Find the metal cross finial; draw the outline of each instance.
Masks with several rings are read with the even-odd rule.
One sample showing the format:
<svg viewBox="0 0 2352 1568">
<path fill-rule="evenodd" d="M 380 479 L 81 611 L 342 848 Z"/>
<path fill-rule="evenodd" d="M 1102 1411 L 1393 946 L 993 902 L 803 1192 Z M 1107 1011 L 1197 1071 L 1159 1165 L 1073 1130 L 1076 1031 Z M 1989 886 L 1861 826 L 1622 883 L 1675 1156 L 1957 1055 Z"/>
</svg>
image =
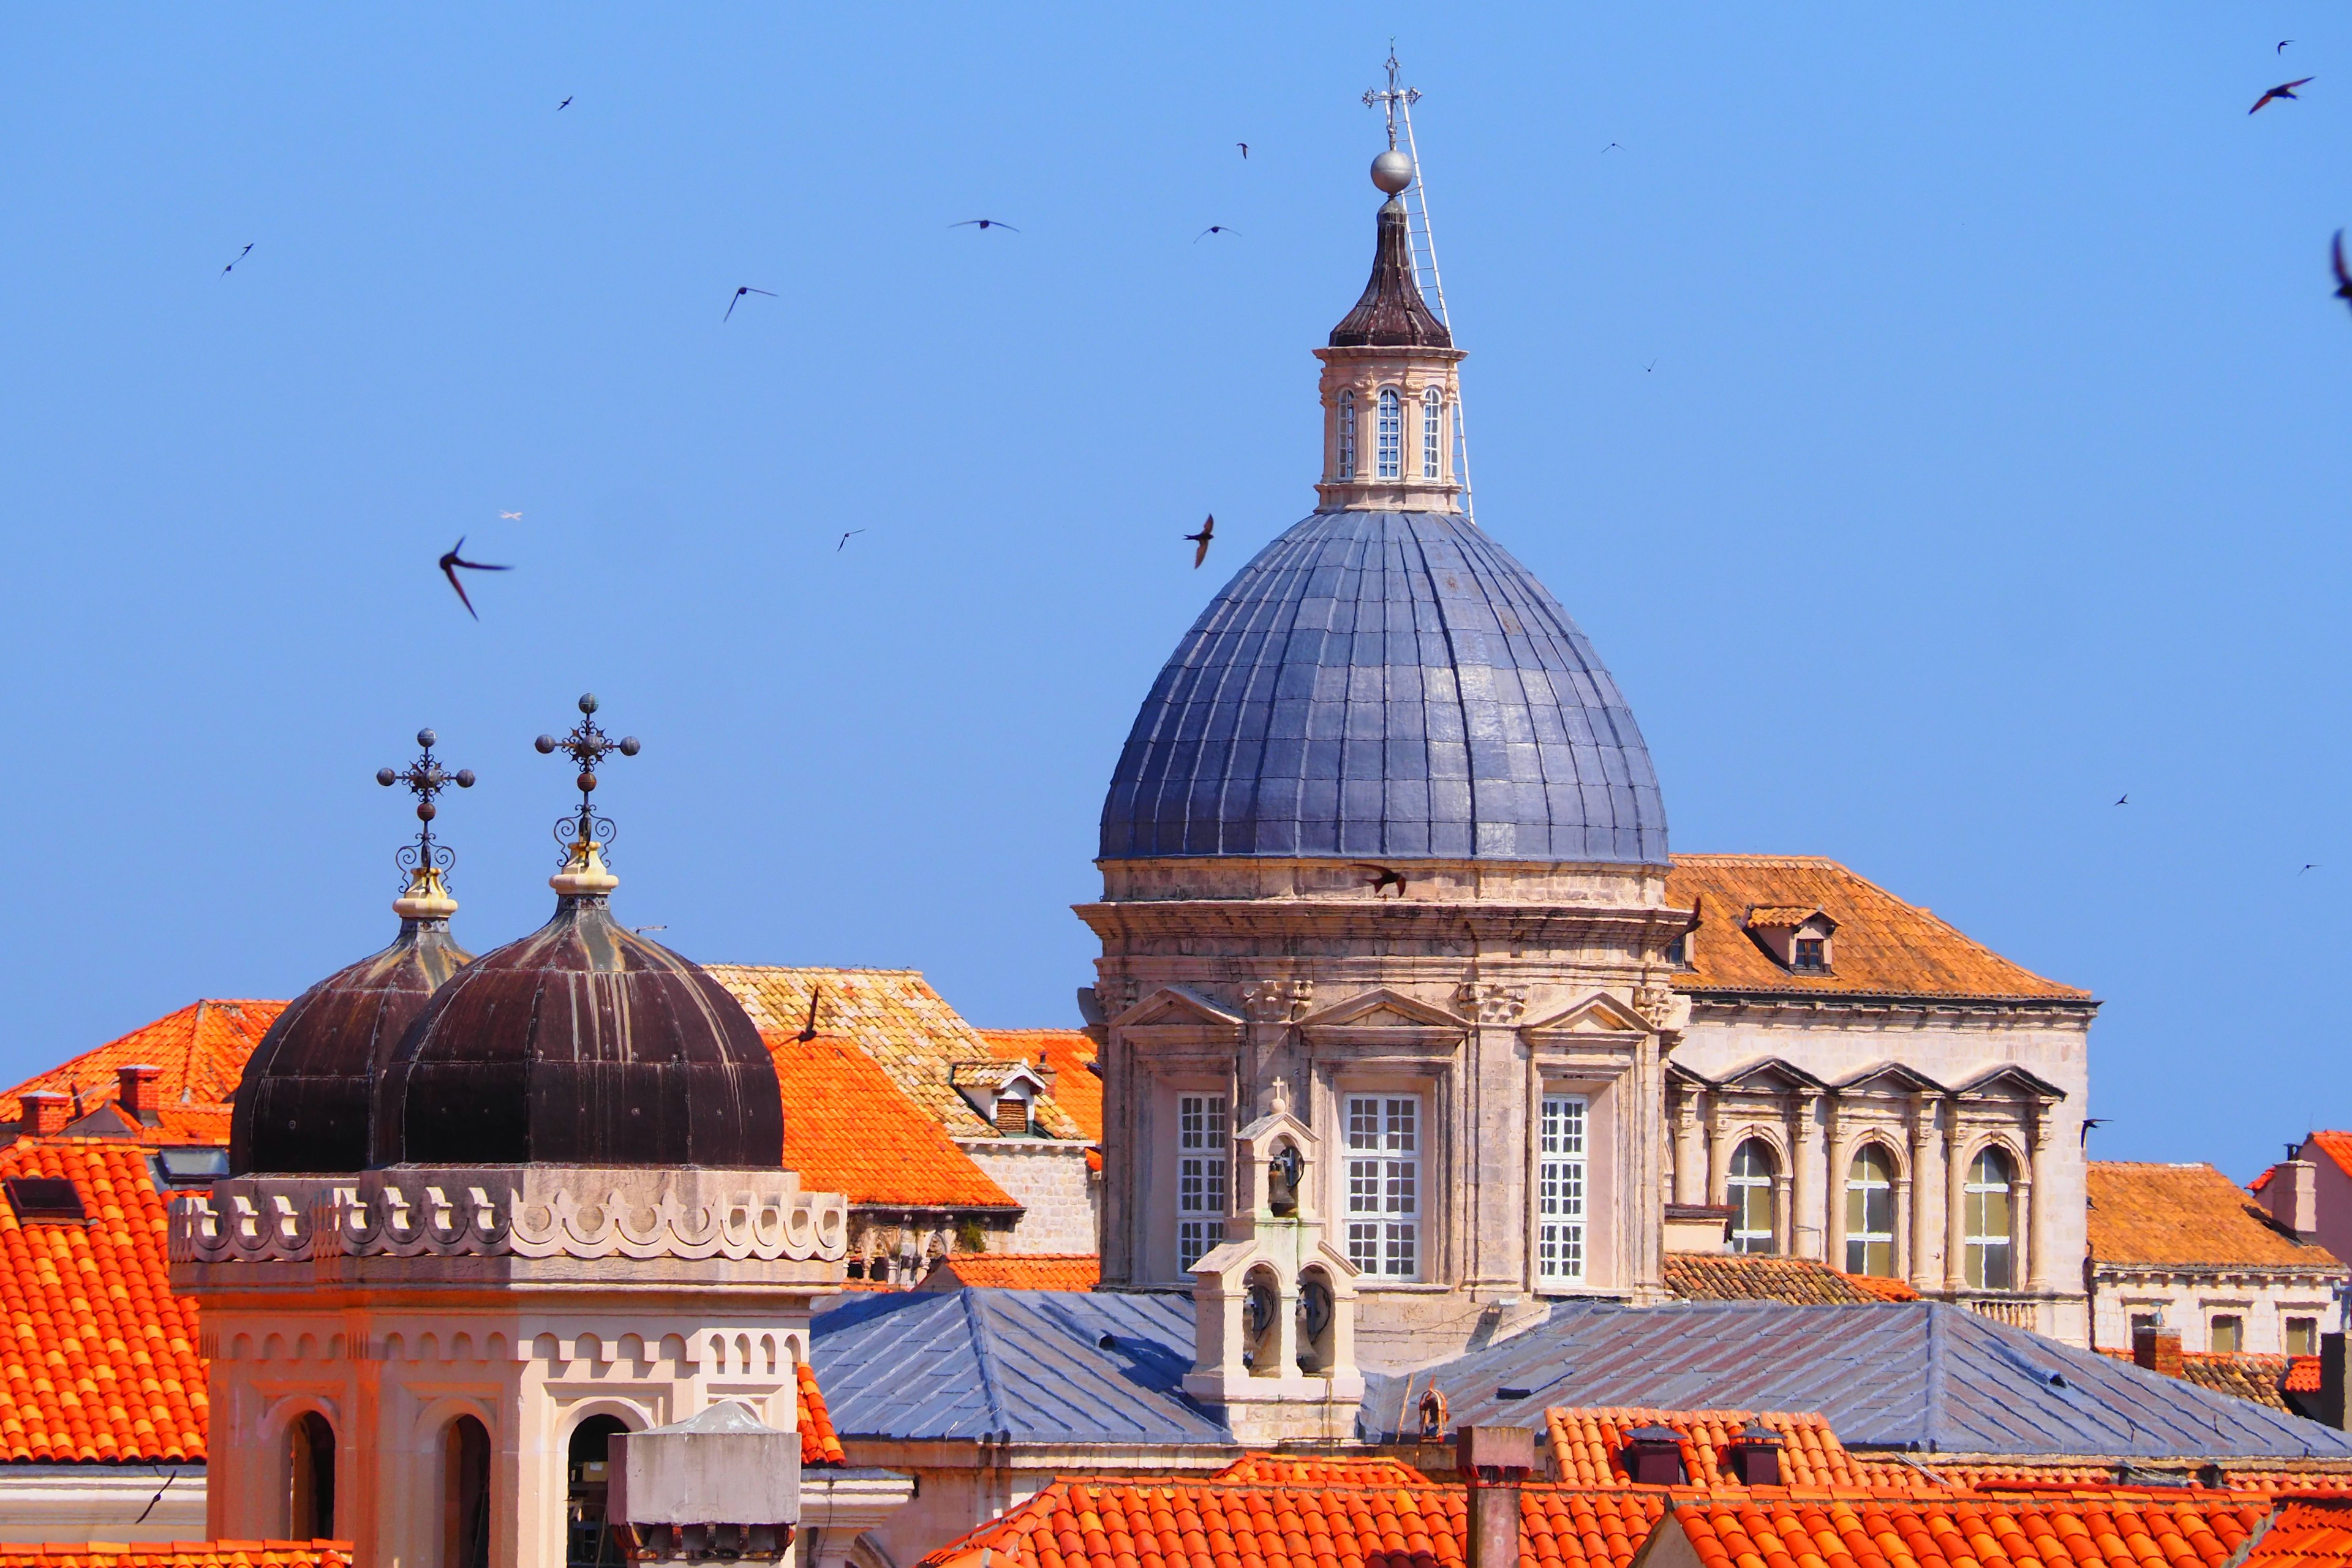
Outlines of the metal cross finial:
<svg viewBox="0 0 2352 1568">
<path fill-rule="evenodd" d="M 1367 89 L 1362 99 L 1367 107 L 1379 107 L 1384 110 L 1389 149 L 1394 151 L 1397 145 L 1399 108 L 1417 102 L 1422 95 L 1417 89 L 1400 87 L 1399 82 L 1401 68 L 1392 38 L 1391 51 L 1385 65 L 1388 84 L 1385 89 Z"/>
<path fill-rule="evenodd" d="M 593 693 L 582 695 L 577 704 L 583 717 L 579 725 L 561 738 L 542 733 L 535 739 L 534 747 L 541 754 L 550 754 L 560 749 L 571 754 L 581 769 L 575 781 L 583 795 L 576 816 L 569 813 L 555 826 L 555 835 L 568 858 L 576 848 L 609 844 L 615 831 L 611 820 L 594 815 L 590 798 L 598 783 L 593 770 L 608 753 L 617 751 L 623 756 L 635 756 L 642 747 L 634 735 L 613 740 L 595 722 L 593 716 L 600 705 Z"/>
<path fill-rule="evenodd" d="M 454 852 L 433 838 L 430 825 L 438 813 L 434 799 L 449 785 L 469 790 L 476 782 L 476 773 L 467 769 L 446 773 L 431 751 L 438 737 L 430 728 L 419 730 L 415 737 L 422 752 L 404 772 L 382 767 L 375 775 L 380 785 L 387 787 L 402 783 L 417 797 L 415 814 L 421 825 L 416 844 L 404 846 L 394 856 L 406 881 L 417 871 L 446 872 L 454 866 Z"/>
</svg>

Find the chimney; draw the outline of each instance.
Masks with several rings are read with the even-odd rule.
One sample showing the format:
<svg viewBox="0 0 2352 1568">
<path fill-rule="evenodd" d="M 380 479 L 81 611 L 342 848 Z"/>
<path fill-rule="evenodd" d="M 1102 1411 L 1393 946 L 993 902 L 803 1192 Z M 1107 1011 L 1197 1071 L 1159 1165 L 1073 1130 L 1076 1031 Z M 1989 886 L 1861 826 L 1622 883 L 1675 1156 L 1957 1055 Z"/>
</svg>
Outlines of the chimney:
<svg viewBox="0 0 2352 1568">
<path fill-rule="evenodd" d="M 20 1096 L 20 1132 L 29 1136 L 53 1136 L 60 1133 L 68 1123 L 68 1096 L 55 1091 L 31 1091 Z"/>
<path fill-rule="evenodd" d="M 1780 1456 L 1784 1441 L 1781 1435 L 1762 1426 L 1760 1422 L 1752 1422 L 1734 1437 L 1727 1450 L 1732 1473 L 1742 1484 L 1751 1487 L 1781 1485 Z"/>
<path fill-rule="evenodd" d="M 1657 1425 L 1641 1426 L 1624 1434 L 1625 1439 L 1622 1459 L 1629 1479 L 1637 1485 L 1686 1485 L 1687 1476 L 1682 1454 L 1680 1435 L 1671 1428 Z"/>
<path fill-rule="evenodd" d="M 2321 1389 L 2318 1419 L 2325 1425 L 2342 1430 L 2347 1429 L 2347 1335 L 2344 1332 L 2323 1334 L 2321 1341 Z"/>
<path fill-rule="evenodd" d="M 156 1080 L 162 1070 L 152 1065 L 132 1064 L 118 1068 L 118 1100 L 124 1113 L 142 1125 L 154 1126 L 160 1121 Z"/>
<path fill-rule="evenodd" d="M 2133 1361 L 2138 1366 L 2175 1379 L 2185 1375 L 2179 1330 L 2160 1326 L 2135 1328 L 2133 1331 Z"/>
<path fill-rule="evenodd" d="M 1456 1466 L 1467 1484 L 1465 1568 L 1518 1568 L 1520 1558 L 1520 1487 L 1534 1467 L 1534 1430 L 1525 1426 L 1463 1426 L 1456 1431 Z"/>
<path fill-rule="evenodd" d="M 2291 1158 L 2274 1166 L 2261 1195 L 2264 1206 L 2279 1225 L 2300 1237 L 2310 1237 L 2317 1229 L 2316 1201 L 2316 1165 L 2302 1158 Z"/>
</svg>

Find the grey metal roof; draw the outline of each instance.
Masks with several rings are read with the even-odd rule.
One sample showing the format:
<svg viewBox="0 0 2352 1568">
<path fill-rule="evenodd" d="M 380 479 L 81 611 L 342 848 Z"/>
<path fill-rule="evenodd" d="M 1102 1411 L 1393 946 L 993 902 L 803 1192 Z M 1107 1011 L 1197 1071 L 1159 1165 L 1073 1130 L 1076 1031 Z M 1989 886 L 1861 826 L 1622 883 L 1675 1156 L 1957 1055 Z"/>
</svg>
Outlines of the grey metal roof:
<svg viewBox="0 0 2352 1568">
<path fill-rule="evenodd" d="M 845 1437 L 1168 1445 L 1232 1445 L 1234 1438 L 1216 1414 L 1189 1401 L 1178 1388 L 1193 1358 L 1193 1313 L 1189 1296 L 969 1289 L 952 1291 L 859 1294 L 814 1318 L 811 1355 L 836 1431 Z"/>
<path fill-rule="evenodd" d="M 1099 847 L 1102 858 L 1268 856 L 1482 858 L 1666 865 L 1666 824 L 1656 777 L 1633 717 L 1586 637 L 1538 581 L 1466 518 L 1435 512 L 1318 511 L 1268 545 L 1218 594 L 1165 665 L 1137 717 L 1106 799 Z"/>
<path fill-rule="evenodd" d="M 2000 1325 L 1940 1302 L 1806 1307 L 1767 1302 L 1696 1302 L 1637 1309 L 1567 1304 L 1542 1324 L 1499 1344 L 1414 1374 L 1370 1378 L 1360 1425 L 1367 1434 L 1397 1432 L 1401 1406 L 1433 1381 L 1445 1394 L 1451 1421 L 1539 1423 L 1544 1407 L 1639 1406 L 1819 1412 L 1848 1447 L 1907 1448 L 1927 1452 L 2158 1458 L 2352 1457 L 2352 1437 L 2321 1425 Z"/>
</svg>

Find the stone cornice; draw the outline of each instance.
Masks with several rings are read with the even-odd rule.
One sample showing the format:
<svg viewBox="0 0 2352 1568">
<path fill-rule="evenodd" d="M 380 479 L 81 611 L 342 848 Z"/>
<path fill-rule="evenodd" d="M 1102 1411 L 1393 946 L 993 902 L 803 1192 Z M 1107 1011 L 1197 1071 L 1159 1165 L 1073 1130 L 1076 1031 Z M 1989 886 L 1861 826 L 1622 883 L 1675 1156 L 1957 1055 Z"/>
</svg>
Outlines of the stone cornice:
<svg viewBox="0 0 2352 1568">
<path fill-rule="evenodd" d="M 2322 1289 L 2352 1274 L 2352 1269 L 2341 1264 L 2330 1265 L 2315 1260 L 2306 1263 L 2130 1264 L 2093 1258 L 2094 1279 L 2102 1284 L 2121 1287 L 2136 1284 L 2151 1285 L 2168 1280 L 2216 1283 L 2232 1280 L 2271 1286 L 2302 1283 Z"/>
<path fill-rule="evenodd" d="M 1915 1016 L 1949 1016 L 2061 1018 L 2087 1024 L 2103 1004 L 2096 999 L 2008 997 L 1872 993 L 1839 993 L 1766 991 L 1701 987 L 1678 980 L 1675 989 L 1691 999 L 1695 1020 L 1702 1016 L 1750 1015 L 1760 1012 L 1797 1015 L 1833 1011 L 1844 1015 L 1862 1013 Z"/>
<path fill-rule="evenodd" d="M 1175 900 L 1087 903 L 1073 908 L 1101 939 L 1218 934 L 1251 941 L 1291 939 L 1310 928 L 1318 938 L 1450 942 L 1473 934 L 1482 942 L 1513 942 L 1530 946 L 1568 945 L 1586 939 L 1605 938 L 1620 943 L 1643 938 L 1663 941 L 1686 928 L 1687 913 L 1653 907 L 1551 905 L 1434 900 L 1272 898 L 1243 900 Z"/>
</svg>

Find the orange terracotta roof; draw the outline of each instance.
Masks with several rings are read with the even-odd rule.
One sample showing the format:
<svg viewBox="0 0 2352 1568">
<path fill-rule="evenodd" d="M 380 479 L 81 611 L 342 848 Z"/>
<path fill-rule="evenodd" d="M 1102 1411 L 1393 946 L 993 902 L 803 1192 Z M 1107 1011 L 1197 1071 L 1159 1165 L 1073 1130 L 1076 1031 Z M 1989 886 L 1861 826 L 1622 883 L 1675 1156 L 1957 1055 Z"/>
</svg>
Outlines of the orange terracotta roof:
<svg viewBox="0 0 2352 1568">
<path fill-rule="evenodd" d="M 1662 1277 L 1666 1287 L 1681 1299 L 1708 1300 L 1773 1300 L 1799 1304 L 1859 1304 L 1879 1301 L 1916 1300 L 1916 1292 L 1900 1281 L 1860 1279 L 1834 1269 L 1821 1260 L 1771 1256 L 1727 1254 L 1666 1253 L 1662 1261 Z"/>
<path fill-rule="evenodd" d="M 1759 905 L 1747 910 L 1744 921 L 1748 927 L 1758 929 L 1793 929 L 1824 911 L 1811 905 L 1779 906 Z"/>
<path fill-rule="evenodd" d="M 2347 1175 L 2352 1175 L 2352 1131 L 2321 1130 L 2310 1133 L 2305 1142 L 2305 1152 L 2314 1144 Z"/>
<path fill-rule="evenodd" d="M 844 1193 L 851 1204 L 966 1208 L 1018 1207 L 857 1045 L 822 1036 L 811 1040 L 762 1033 L 775 1065 L 785 1109 L 785 1159 L 808 1190 Z"/>
<path fill-rule="evenodd" d="M 2088 1236 L 2093 1260 L 2101 1267 L 2273 1267 L 2307 1272 L 2343 1273 L 2345 1268 L 2320 1246 L 2297 1239 L 2277 1227 L 2246 1192 L 2211 1165 L 2095 1162 L 2087 1164 Z"/>
<path fill-rule="evenodd" d="M 1427 1486 L 1434 1484 L 1422 1472 L 1404 1461 L 1389 1458 L 1306 1457 L 1274 1454 L 1250 1454 L 1205 1478 L 1209 1480 L 1232 1484 L 1310 1486 L 1333 1484 L 1364 1486 Z"/>
<path fill-rule="evenodd" d="M 845 1453 L 835 1430 L 813 1365 L 804 1362 L 796 1364 L 797 1425 L 801 1439 L 801 1459 L 803 1467 L 846 1465 Z"/>
<path fill-rule="evenodd" d="M 2289 1356 L 2289 1368 L 2282 1385 L 2286 1393 L 2317 1394 L 2322 1389 L 2321 1358 L 2315 1354 Z"/>
<path fill-rule="evenodd" d="M 932 1291 L 971 1288 L 1000 1288 L 1066 1291 L 1092 1291 L 1100 1281 L 1100 1262 L 1098 1254 L 1004 1254 L 963 1252 L 948 1255 L 929 1273 L 920 1289 Z"/>
<path fill-rule="evenodd" d="M 1726 1451 L 1735 1435 L 1755 1422 L 1783 1436 L 1780 1470 L 1784 1485 L 1912 1492 L 1935 1489 L 1934 1484 L 1911 1467 L 1861 1460 L 1849 1454 L 1825 1419 L 1817 1414 L 1736 1411 L 1691 1411 L 1612 1407 L 1589 1409 L 1551 1408 L 1545 1412 L 1546 1430 L 1555 1468 L 1563 1484 L 1583 1487 L 1632 1486 L 1622 1458 L 1627 1434 L 1642 1426 L 1664 1426 L 1680 1436 L 1685 1471 L 1692 1485 L 1708 1489 L 1746 1489 L 1731 1471 Z"/>
<path fill-rule="evenodd" d="M 350 1568 L 353 1548 L 350 1542 L 224 1541 L 220 1542 L 124 1544 L 101 1542 L 27 1544 L 0 1544 L 0 1568 Z"/>
<path fill-rule="evenodd" d="M 163 1105 L 223 1106 L 229 1101 L 240 1079 L 246 1059 L 287 1004 L 281 1000 L 200 1000 L 22 1082 L 0 1095 L 0 1114 L 22 1114 L 16 1102 L 23 1093 L 35 1090 L 82 1094 L 86 1111 L 115 1095 L 120 1067 L 144 1063 L 161 1069 L 152 1088 Z"/>
<path fill-rule="evenodd" d="M 2342 1568 L 2352 1562 L 2352 1499 L 2288 1499 L 2277 1510 L 2264 1532 L 2243 1561 L 2247 1564 L 2262 1564 L 2265 1568 Z"/>
<path fill-rule="evenodd" d="M 2290 1358 L 2279 1353 L 2191 1352 L 2183 1353 L 2182 1381 L 2287 1413 L 2299 1415 L 2285 1398 Z M 2131 1351 L 2106 1349 L 2103 1352 L 2128 1362 L 2135 1359 Z M 2315 1369 L 2318 1357 L 2296 1358 L 2310 1361 Z M 2318 1384 L 2314 1376 L 2310 1392 L 2317 1392 Z"/>
<path fill-rule="evenodd" d="M 41 1176 L 71 1180 L 90 1219 L 88 1223 L 23 1222 L 0 1202 L 0 1458 L 12 1461 L 192 1460 L 205 1458 L 206 1387 L 194 1302 L 177 1298 L 169 1289 L 165 1209 L 139 1146 L 121 1142 L 26 1139 L 0 1151 L 0 1177 Z"/>
<path fill-rule="evenodd" d="M 956 1063 L 998 1058 L 998 1053 L 931 988 L 918 971 L 709 964 L 703 967 L 741 1003 L 764 1035 L 795 1037 L 810 1025 L 813 997 L 815 1029 L 855 1044 L 951 1137 L 992 1138 L 995 1128 L 950 1083 Z M 1079 1124 L 1052 1096 L 1039 1096 L 1033 1107 L 1038 1123 L 1051 1138 L 1078 1139 Z"/>
<path fill-rule="evenodd" d="M 1093 1069 L 1097 1052 L 1094 1041 L 1079 1031 L 1055 1029 L 980 1029 L 977 1033 L 998 1057 L 1034 1064 L 1041 1055 L 1056 1074 L 1052 1099 L 1075 1122 L 1077 1137 L 1098 1142 L 1103 1135 L 1102 1081 Z"/>
<path fill-rule="evenodd" d="M 1832 860 L 1811 857 L 1746 855 L 1675 855 L 1668 880 L 1667 898 L 1675 907 L 1697 907 L 1701 917 L 1691 944 L 1692 970 L 1675 976 L 1676 988 L 1702 993 L 1717 990 L 1834 994 L 1856 994 L 2088 1002 L 2089 993 L 2040 977 L 1967 937 L 1925 910 L 1908 904 Z M 1831 974 L 1793 974 L 1759 947 L 1740 926 L 1748 910 L 1756 905 L 1817 908 L 1838 922 Z"/>
<path fill-rule="evenodd" d="M 930 1568 L 978 1568 L 985 1552 L 992 1568 L 1454 1568 L 1464 1561 L 1465 1488 L 1435 1485 L 1251 1485 L 1183 1478 L 1137 1482 L 1063 1479 L 923 1560 Z M 1521 1490 L 1522 1563 L 1549 1568 L 1626 1568 L 1666 1507 L 1659 1491 L 1580 1492 L 1538 1483 Z"/>
<path fill-rule="evenodd" d="M 1851 1568 L 1895 1564 L 1906 1568 L 2042 1568 L 2051 1564 L 2104 1568 L 2222 1568 L 2269 1512 L 2262 1501 L 2221 1495 L 2206 1501 L 2120 1491 L 2032 1500 L 1940 1496 L 1891 1500 L 1775 1499 L 1766 1501 L 1710 1500 L 1678 1504 L 1674 1517 L 1704 1568 Z"/>
</svg>

